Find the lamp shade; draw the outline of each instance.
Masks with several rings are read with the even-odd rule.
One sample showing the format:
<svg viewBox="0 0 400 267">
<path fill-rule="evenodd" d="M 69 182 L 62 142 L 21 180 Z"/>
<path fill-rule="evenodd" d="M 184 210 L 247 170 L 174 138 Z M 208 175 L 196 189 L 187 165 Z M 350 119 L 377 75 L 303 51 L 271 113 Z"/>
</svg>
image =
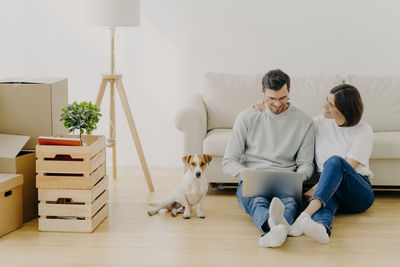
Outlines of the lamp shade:
<svg viewBox="0 0 400 267">
<path fill-rule="evenodd" d="M 87 8 L 88 22 L 93 25 L 110 27 L 114 28 L 117 27 L 121 27 L 140 26 L 140 0 L 87 0 Z"/>
</svg>

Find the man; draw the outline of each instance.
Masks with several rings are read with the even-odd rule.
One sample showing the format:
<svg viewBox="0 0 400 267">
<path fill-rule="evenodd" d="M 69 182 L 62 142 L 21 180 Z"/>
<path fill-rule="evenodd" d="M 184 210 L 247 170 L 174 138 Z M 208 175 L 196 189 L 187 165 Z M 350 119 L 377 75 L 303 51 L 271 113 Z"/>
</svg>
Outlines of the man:
<svg viewBox="0 0 400 267">
<path fill-rule="evenodd" d="M 265 97 L 268 108 L 264 111 L 259 111 L 254 108 L 248 108 L 239 114 L 232 129 L 232 133 L 227 145 L 222 165 L 225 172 L 233 176 L 241 176 L 244 169 L 263 170 L 273 170 L 294 171 L 304 174 L 304 179 L 308 179 L 312 174 L 314 168 L 313 164 L 314 150 L 314 132 L 312 118 L 289 103 L 290 77 L 279 69 L 267 72 L 262 81 L 262 93 Z M 242 181 L 240 181 L 236 194 L 240 207 L 251 216 L 256 227 L 266 234 L 260 238 L 259 245 L 265 247 L 278 247 L 284 243 L 289 233 L 289 224 L 292 224 L 297 214 L 299 206 L 294 197 L 277 198 L 269 199 L 262 197 L 247 198 L 242 196 Z"/>
</svg>

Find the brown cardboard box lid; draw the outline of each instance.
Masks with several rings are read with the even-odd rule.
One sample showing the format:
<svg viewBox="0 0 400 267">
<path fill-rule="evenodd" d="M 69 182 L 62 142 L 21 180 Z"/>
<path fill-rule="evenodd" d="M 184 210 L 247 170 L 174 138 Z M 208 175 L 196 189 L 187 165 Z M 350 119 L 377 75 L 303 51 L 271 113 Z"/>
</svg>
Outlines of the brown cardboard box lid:
<svg viewBox="0 0 400 267">
<path fill-rule="evenodd" d="M 16 186 L 22 185 L 23 181 L 23 175 L 19 174 L 10 174 L 0 173 L 0 193 L 2 193 L 8 191 L 13 188 L 18 187 Z"/>
<path fill-rule="evenodd" d="M 64 78 L 49 78 L 41 77 L 37 78 L 27 77 L 15 77 L 11 78 L 4 78 L 0 79 L 0 84 L 17 84 L 15 85 L 22 84 L 50 84 L 66 79 Z"/>
<path fill-rule="evenodd" d="M 30 138 L 29 136 L 16 135 L 0 134 L 0 157 L 5 158 L 15 158 L 22 149 L 23 147 Z"/>
</svg>

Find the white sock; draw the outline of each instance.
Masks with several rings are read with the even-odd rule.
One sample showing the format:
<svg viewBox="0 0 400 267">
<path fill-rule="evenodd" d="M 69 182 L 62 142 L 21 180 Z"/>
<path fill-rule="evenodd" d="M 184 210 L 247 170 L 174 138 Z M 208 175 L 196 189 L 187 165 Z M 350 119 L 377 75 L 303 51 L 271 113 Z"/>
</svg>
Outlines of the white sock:
<svg viewBox="0 0 400 267">
<path fill-rule="evenodd" d="M 297 218 L 293 224 L 289 226 L 289 236 L 299 236 L 303 234 L 303 232 L 301 228 L 301 224 L 305 217 L 306 218 L 311 218 L 309 214 L 305 212 L 302 212 Z"/>
<path fill-rule="evenodd" d="M 288 229 L 289 225 L 287 221 L 284 217 L 285 206 L 283 204 L 279 198 L 275 197 L 274 197 L 271 202 L 269 209 L 269 212 L 270 216 L 268 220 L 268 223 L 271 229 L 274 226 L 281 224 L 285 225 Z"/>
<path fill-rule="evenodd" d="M 283 224 L 279 224 L 271 227 L 270 231 L 259 239 L 259 245 L 262 247 L 278 247 L 280 246 L 286 241 L 288 230 L 287 226 Z"/>
<path fill-rule="evenodd" d="M 329 242 L 330 238 L 327 232 L 325 227 L 321 224 L 314 221 L 310 218 L 304 218 L 301 224 L 301 228 L 305 235 L 306 235 L 320 243 L 324 243 L 325 244 Z"/>
</svg>

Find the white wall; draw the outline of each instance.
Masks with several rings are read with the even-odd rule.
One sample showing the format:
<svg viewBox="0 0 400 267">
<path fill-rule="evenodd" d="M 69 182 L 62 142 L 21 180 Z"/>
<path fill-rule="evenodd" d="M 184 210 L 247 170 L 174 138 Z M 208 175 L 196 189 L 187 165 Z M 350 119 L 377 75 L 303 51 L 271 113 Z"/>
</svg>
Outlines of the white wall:
<svg viewBox="0 0 400 267">
<path fill-rule="evenodd" d="M 278 67 L 292 75 L 348 74 L 383 75 L 400 75 L 400 20 L 398 14 L 400 2 L 393 0 L 381 1 L 363 0 L 349 1 L 344 0 L 328 1 L 314 0 L 292 1 L 252 0 L 142 0 L 142 27 L 125 29 L 117 32 L 117 71 L 124 75 L 123 79 L 149 167 L 179 167 L 182 148 L 181 133 L 174 127 L 174 115 L 187 95 L 202 91 L 203 77 L 206 72 L 259 73 Z M 69 101 L 95 100 L 102 73 L 109 73 L 109 35 L 106 30 L 88 25 L 86 21 L 86 4 L 84 0 L 2 0 L 0 22 L 1 41 L 0 46 L 0 77 L 21 76 L 60 76 L 69 78 Z M 141 166 L 118 100 L 117 111 L 118 166 Z M 104 114 L 98 133 L 107 133 L 108 113 L 108 100 L 101 106 Z"/>
</svg>

